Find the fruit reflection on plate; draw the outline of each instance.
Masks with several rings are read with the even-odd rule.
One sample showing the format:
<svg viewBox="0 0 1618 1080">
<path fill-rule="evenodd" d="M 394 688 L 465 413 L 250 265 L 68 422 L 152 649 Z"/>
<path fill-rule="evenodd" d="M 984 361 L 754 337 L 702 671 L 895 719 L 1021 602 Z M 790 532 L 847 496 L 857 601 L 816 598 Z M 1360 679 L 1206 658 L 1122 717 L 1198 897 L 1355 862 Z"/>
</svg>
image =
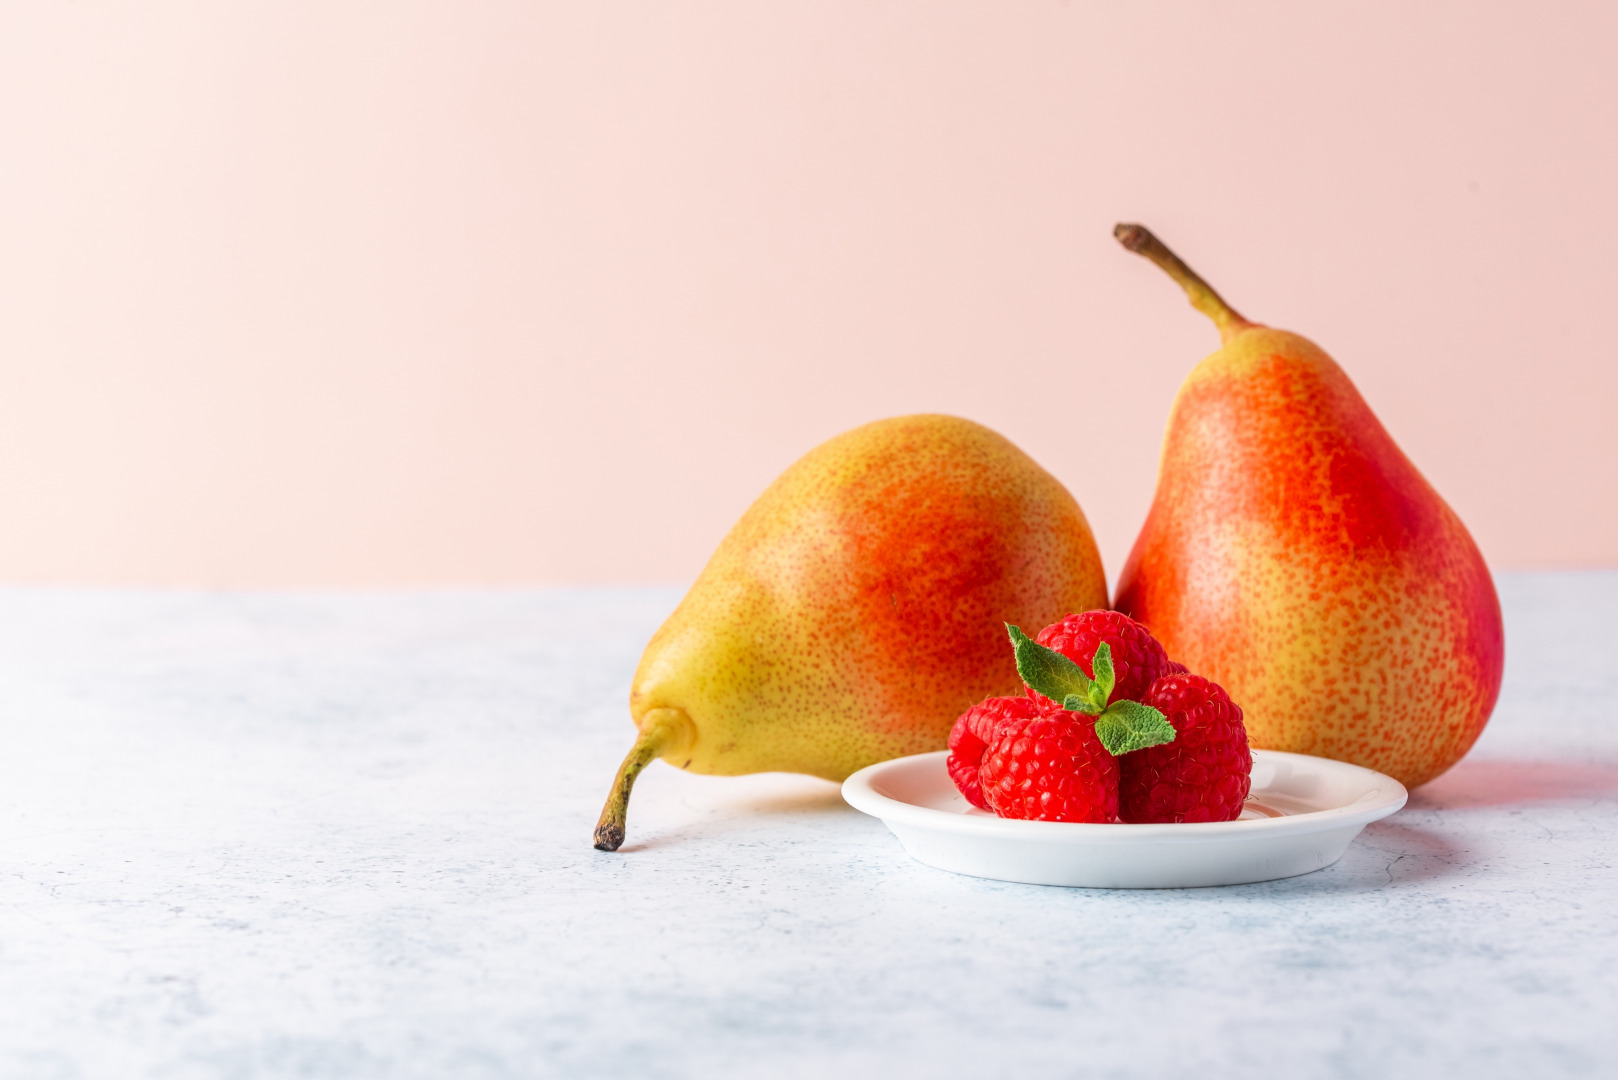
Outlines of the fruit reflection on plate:
<svg viewBox="0 0 1618 1080">
<path fill-rule="evenodd" d="M 1300 754 L 1255 749 L 1251 793 L 1241 818 L 1235 821 L 1187 824 L 1079 824 L 1003 819 L 970 806 L 955 787 L 946 770 L 947 752 L 920 754 L 879 763 L 856 772 L 843 783 L 843 796 L 854 808 L 883 820 L 912 857 L 932 867 L 972 876 L 1033 884 L 1101 888 L 1178 888 L 1242 884 L 1306 874 L 1334 864 L 1366 825 L 1396 812 L 1407 802 L 1407 790 L 1393 778 L 1356 765 Z"/>
</svg>

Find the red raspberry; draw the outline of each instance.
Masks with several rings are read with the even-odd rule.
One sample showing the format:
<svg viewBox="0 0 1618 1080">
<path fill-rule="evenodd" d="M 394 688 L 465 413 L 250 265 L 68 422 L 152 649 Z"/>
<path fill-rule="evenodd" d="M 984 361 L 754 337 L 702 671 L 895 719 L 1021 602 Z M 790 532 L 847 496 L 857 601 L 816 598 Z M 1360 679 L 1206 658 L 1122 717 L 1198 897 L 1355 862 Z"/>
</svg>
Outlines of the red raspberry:
<svg viewBox="0 0 1618 1080">
<path fill-rule="evenodd" d="M 1165 665 L 1170 663 L 1162 646 L 1143 625 L 1117 611 L 1099 609 L 1077 614 L 1069 614 L 1060 621 L 1044 628 L 1035 639 L 1038 643 L 1060 652 L 1079 665 L 1087 676 L 1094 677 L 1092 661 L 1099 644 L 1105 642 L 1109 644 L 1116 682 L 1107 704 L 1120 699 L 1142 701 L 1155 680 L 1161 676 Z"/>
<path fill-rule="evenodd" d="M 1034 719 L 1010 721 L 1001 726 L 983 754 L 977 776 L 986 805 L 1000 817 L 1065 822 L 1113 822 L 1117 819 L 1119 762 L 1099 743 L 1091 717 L 1050 706 Z"/>
<path fill-rule="evenodd" d="M 992 697 L 970 708 L 957 719 L 949 735 L 948 746 L 951 753 L 947 763 L 949 774 L 957 787 L 972 805 L 984 810 L 991 809 L 983 798 L 978 777 L 979 766 L 988 746 L 997 742 L 1000 730 L 1008 724 L 1024 724 L 1040 715 L 1041 705 L 1025 696 L 1014 697 Z"/>
<path fill-rule="evenodd" d="M 1181 674 L 1185 674 L 1189 672 L 1189 668 L 1184 664 L 1173 660 L 1168 660 L 1165 664 L 1161 674 L 1164 675 Z"/>
<path fill-rule="evenodd" d="M 1138 823 L 1230 821 L 1238 817 L 1250 789 L 1251 758 L 1241 711 L 1221 686 L 1196 674 L 1173 674 L 1155 680 L 1143 702 L 1160 710 L 1177 732 L 1175 741 L 1125 754 L 1120 759 L 1120 815 L 1125 822 Z"/>
</svg>

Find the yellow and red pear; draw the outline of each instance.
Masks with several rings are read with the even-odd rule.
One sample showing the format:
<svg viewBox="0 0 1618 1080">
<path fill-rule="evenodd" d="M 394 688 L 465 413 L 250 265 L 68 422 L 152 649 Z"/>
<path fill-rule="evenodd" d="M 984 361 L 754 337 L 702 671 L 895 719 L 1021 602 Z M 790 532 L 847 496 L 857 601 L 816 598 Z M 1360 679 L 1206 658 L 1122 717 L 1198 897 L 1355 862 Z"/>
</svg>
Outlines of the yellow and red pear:
<svg viewBox="0 0 1618 1080">
<path fill-rule="evenodd" d="M 986 696 L 1021 690 L 1003 626 L 1007 621 L 1042 627 L 1069 612 L 1106 605 L 1106 585 L 1099 556 L 1083 512 L 1063 485 L 1004 437 L 971 421 L 943 415 L 917 415 L 872 422 L 820 444 L 780 475 L 732 528 L 684 599 L 648 644 L 633 680 L 629 708 L 639 734 L 617 776 L 595 832 L 596 847 L 615 851 L 622 841 L 629 794 L 637 774 L 656 757 L 694 772 L 726 775 L 788 770 L 840 781 L 866 764 L 945 747 L 954 718 Z"/>
<path fill-rule="evenodd" d="M 1433 779 L 1459 760 L 1476 741 L 1493 709 L 1501 682 L 1504 644 L 1500 608 L 1489 570 L 1463 523 L 1401 451 L 1339 365 L 1309 339 L 1245 320 L 1157 239 L 1139 225 L 1119 225 L 1118 240 L 1166 270 L 1220 329 L 1222 346 L 1192 369 L 1174 401 L 1165 435 L 1154 502 L 1119 580 L 1115 607 L 1149 626 L 1173 658 L 1219 683 L 1242 708 L 1253 746 L 1332 757 L 1377 769 L 1412 787 Z"/>
</svg>

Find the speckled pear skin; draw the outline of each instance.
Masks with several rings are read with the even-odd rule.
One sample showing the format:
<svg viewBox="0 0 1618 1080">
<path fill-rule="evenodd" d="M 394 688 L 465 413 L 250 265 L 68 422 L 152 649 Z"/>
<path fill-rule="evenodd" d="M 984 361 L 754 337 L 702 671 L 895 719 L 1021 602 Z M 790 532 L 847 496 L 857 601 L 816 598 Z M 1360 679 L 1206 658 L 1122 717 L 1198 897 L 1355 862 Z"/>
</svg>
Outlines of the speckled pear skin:
<svg viewBox="0 0 1618 1080">
<path fill-rule="evenodd" d="M 1252 746 L 1326 756 L 1378 769 L 1413 787 L 1442 774 L 1474 744 L 1493 709 L 1501 682 L 1504 648 L 1500 607 L 1488 569 L 1464 525 L 1395 444 L 1341 368 L 1317 346 L 1298 335 L 1249 324 L 1193 370 L 1175 400 L 1165 435 L 1155 500 L 1120 578 L 1116 607 L 1149 626 L 1171 656 L 1222 685 L 1243 709 Z"/>
<path fill-rule="evenodd" d="M 1100 558 L 1083 512 L 1061 484 L 1005 438 L 974 422 L 939 414 L 881 420 L 839 435 L 809 452 L 776 480 L 733 527 L 677 609 L 651 639 L 635 675 L 630 704 L 638 727 L 650 709 L 682 709 L 694 723 L 695 739 L 664 759 L 692 771 L 717 775 L 789 770 L 839 781 L 865 765 L 907 754 L 944 748 L 955 717 L 988 695 L 1021 690 L 1003 622 L 1038 628 L 1068 613 L 1106 605 L 1106 588 Z"/>
</svg>

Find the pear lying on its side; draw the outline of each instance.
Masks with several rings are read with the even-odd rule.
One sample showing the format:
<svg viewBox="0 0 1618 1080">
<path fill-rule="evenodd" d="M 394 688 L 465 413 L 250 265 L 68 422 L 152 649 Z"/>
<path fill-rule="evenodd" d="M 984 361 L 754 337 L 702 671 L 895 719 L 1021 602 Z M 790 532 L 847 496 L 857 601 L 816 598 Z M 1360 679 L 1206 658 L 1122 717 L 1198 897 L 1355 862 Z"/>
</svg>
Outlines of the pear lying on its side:
<svg viewBox="0 0 1618 1080">
<path fill-rule="evenodd" d="M 1005 644 L 1004 623 L 1043 626 L 1067 613 L 1105 606 L 1107 593 L 1099 556 L 1083 512 L 1061 484 L 1005 438 L 969 420 L 922 414 L 871 423 L 831 439 L 796 462 L 765 491 L 727 535 L 690 591 L 649 643 L 635 675 L 629 706 L 640 735 L 620 770 L 594 836 L 597 848 L 615 851 L 622 842 L 628 796 L 637 773 L 657 756 L 693 772 L 716 774 L 787 771 L 841 780 L 860 767 L 897 756 L 944 748 L 953 720 L 985 696 L 1021 688 Z"/>
<path fill-rule="evenodd" d="M 1155 498 L 1119 581 L 1116 608 L 1147 624 L 1173 657 L 1220 683 L 1241 706 L 1253 746 L 1331 757 L 1378 769 L 1413 787 L 1454 765 L 1476 741 L 1495 703 L 1504 666 L 1501 611 L 1489 571 L 1465 526 L 1401 451 L 1340 367 L 1310 340 L 1246 321 L 1143 227 L 1120 224 L 1117 238 L 1167 271 L 1220 329 L 1223 346 L 1192 369 L 1174 402 L 1165 435 Z"/>
</svg>

